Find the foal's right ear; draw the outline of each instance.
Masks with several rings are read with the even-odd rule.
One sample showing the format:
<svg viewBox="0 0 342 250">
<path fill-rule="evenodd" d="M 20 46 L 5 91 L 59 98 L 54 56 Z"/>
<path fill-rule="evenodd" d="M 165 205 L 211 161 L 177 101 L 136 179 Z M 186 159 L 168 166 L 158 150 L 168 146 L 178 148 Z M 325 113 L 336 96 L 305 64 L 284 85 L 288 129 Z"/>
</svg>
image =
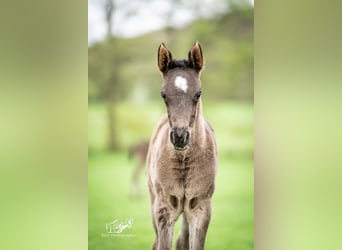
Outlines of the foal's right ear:
<svg viewBox="0 0 342 250">
<path fill-rule="evenodd" d="M 166 73 L 170 64 L 172 61 L 172 56 L 171 52 L 167 49 L 164 43 L 161 43 L 161 44 L 158 49 L 158 65 L 159 69 L 162 73 Z"/>
</svg>

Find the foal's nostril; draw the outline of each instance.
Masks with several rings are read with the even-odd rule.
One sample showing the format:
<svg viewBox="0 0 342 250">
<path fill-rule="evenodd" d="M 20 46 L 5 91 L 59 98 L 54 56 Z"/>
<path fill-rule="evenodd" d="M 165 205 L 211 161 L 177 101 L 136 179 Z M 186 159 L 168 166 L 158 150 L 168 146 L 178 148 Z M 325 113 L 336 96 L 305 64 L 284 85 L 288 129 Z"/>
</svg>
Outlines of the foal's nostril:
<svg viewBox="0 0 342 250">
<path fill-rule="evenodd" d="M 176 143 L 176 140 L 174 132 L 172 131 L 170 134 L 170 139 L 173 145 L 174 144 Z"/>
<path fill-rule="evenodd" d="M 189 132 L 187 131 L 184 137 L 183 142 L 185 144 L 187 144 L 189 140 Z"/>
<path fill-rule="evenodd" d="M 188 132 L 186 132 L 182 135 L 181 139 L 181 143 L 183 144 L 186 144 L 188 135 Z"/>
</svg>

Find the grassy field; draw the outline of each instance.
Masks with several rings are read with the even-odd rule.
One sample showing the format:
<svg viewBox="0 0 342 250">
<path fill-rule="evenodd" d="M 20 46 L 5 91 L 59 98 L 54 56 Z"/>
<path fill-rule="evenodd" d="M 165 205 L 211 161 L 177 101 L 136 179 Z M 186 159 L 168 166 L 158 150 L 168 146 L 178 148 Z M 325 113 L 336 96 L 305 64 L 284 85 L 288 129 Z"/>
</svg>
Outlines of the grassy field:
<svg viewBox="0 0 342 250">
<path fill-rule="evenodd" d="M 106 128 L 104 107 L 100 105 L 89 105 L 89 158 L 88 181 L 89 207 L 88 215 L 89 229 L 89 249 L 150 249 L 154 238 L 154 233 L 151 221 L 148 195 L 146 187 L 146 181 L 144 172 L 140 175 L 143 188 L 141 197 L 137 199 L 130 198 L 129 193 L 131 182 L 131 177 L 135 164 L 134 160 L 128 160 L 126 148 L 137 139 L 149 135 L 154 124 L 162 112 L 157 105 L 151 103 L 147 113 L 140 112 L 139 107 L 122 102 L 117 108 L 117 113 L 120 142 L 124 142 L 121 151 L 111 153 L 101 150 L 105 147 Z M 217 103 L 206 106 L 205 113 L 207 118 L 213 126 L 216 132 L 219 149 L 219 169 L 215 191 L 212 202 L 212 218 L 209 228 L 206 241 L 206 249 L 254 249 L 254 190 L 253 145 L 253 105 L 234 103 Z M 116 219 L 122 220 L 133 218 L 133 225 L 119 234 L 107 234 L 106 224 Z M 177 237 L 180 227 L 180 220 L 176 224 L 175 233 Z M 137 109 L 134 117 L 130 116 L 132 109 Z M 145 118 L 139 121 L 141 117 Z"/>
</svg>

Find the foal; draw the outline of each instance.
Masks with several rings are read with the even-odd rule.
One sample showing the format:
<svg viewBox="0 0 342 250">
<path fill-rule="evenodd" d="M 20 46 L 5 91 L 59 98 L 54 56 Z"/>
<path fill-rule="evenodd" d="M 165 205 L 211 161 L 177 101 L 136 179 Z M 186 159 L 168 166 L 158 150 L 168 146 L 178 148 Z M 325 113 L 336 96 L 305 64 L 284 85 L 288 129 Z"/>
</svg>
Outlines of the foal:
<svg viewBox="0 0 342 250">
<path fill-rule="evenodd" d="M 174 226 L 179 215 L 183 213 L 183 220 L 180 234 L 177 240 L 177 250 L 187 249 L 196 250 L 204 249 L 205 239 L 211 215 L 211 197 L 214 191 L 214 185 L 217 168 L 217 151 L 215 138 L 213 130 L 205 120 L 202 114 L 200 73 L 204 66 L 203 56 L 200 45 L 197 41 L 189 52 L 187 60 L 173 60 L 171 52 L 167 49 L 163 43 L 158 48 L 158 66 L 163 79 L 161 94 L 167 108 L 167 115 L 163 116 L 154 130 L 150 143 L 147 159 L 147 172 L 150 197 L 152 218 L 156 236 L 153 246 L 153 250 L 171 250 Z"/>
</svg>

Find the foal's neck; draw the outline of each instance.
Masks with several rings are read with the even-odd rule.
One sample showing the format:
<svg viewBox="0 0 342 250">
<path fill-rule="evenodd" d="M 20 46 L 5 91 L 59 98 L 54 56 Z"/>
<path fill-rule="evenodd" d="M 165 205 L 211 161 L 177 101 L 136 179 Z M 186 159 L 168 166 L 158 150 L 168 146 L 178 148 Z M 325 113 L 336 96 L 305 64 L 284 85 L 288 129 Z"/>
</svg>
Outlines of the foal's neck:
<svg viewBox="0 0 342 250">
<path fill-rule="evenodd" d="M 202 149 L 205 142 L 205 122 L 204 118 L 202 114 L 202 104 L 200 99 L 199 102 L 196 108 L 196 114 L 194 122 L 192 128 L 190 143 L 190 147 L 189 149 L 185 151 L 177 152 L 177 158 L 181 161 L 186 161 L 186 159 L 190 159 L 191 158 L 196 157 L 197 154 L 201 152 L 201 147 Z"/>
<path fill-rule="evenodd" d="M 191 141 L 193 145 L 191 146 L 202 146 L 205 140 L 205 122 L 202 111 L 202 102 L 200 99 L 199 102 L 197 106 L 196 115 L 193 127 L 192 135 L 192 139 Z"/>
</svg>

